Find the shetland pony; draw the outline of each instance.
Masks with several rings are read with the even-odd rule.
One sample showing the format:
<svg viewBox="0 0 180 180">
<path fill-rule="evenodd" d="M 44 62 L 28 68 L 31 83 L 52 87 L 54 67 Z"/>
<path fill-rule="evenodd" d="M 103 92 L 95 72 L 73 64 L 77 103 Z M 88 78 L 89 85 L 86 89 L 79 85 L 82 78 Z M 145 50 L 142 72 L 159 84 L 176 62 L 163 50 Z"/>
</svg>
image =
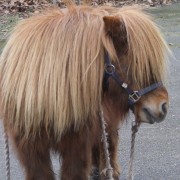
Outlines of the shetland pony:
<svg viewBox="0 0 180 180">
<path fill-rule="evenodd" d="M 121 9 L 106 7 L 96 8 L 70 5 L 66 12 L 56 9 L 47 12 L 22 21 L 14 29 L 2 53 L 0 63 L 0 90 L 1 112 L 4 124 L 13 143 L 19 159 L 25 170 L 27 180 L 54 180 L 50 155 L 51 149 L 62 157 L 61 180 L 87 180 L 91 173 L 92 166 L 96 167 L 101 174 L 99 178 L 104 179 L 106 175 L 101 173 L 105 166 L 104 153 L 101 140 L 100 109 L 103 108 L 108 134 L 109 149 L 114 179 L 119 179 L 120 171 L 117 152 L 118 148 L 118 142 L 117 129 L 128 113 L 130 109 L 127 92 L 111 77 L 105 80 L 105 53 L 109 56 L 118 76 L 133 90 L 138 90 L 158 82 L 166 82 L 166 54 L 168 48 L 159 31 L 148 15 L 139 10 L 128 8 Z M 155 90 L 143 95 L 133 107 L 133 111 L 137 121 L 150 123 L 159 122 L 165 118 L 168 106 L 168 95 L 165 87 L 161 86 Z"/>
</svg>

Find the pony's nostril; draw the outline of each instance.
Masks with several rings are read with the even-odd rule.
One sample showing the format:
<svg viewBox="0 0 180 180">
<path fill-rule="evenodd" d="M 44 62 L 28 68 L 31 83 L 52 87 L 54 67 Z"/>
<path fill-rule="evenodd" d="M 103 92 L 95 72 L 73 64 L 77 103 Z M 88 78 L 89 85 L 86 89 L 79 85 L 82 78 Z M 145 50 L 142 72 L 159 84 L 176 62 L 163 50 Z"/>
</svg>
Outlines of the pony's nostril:
<svg viewBox="0 0 180 180">
<path fill-rule="evenodd" d="M 162 106 L 162 110 L 165 115 L 167 112 L 167 103 L 163 103 Z"/>
</svg>

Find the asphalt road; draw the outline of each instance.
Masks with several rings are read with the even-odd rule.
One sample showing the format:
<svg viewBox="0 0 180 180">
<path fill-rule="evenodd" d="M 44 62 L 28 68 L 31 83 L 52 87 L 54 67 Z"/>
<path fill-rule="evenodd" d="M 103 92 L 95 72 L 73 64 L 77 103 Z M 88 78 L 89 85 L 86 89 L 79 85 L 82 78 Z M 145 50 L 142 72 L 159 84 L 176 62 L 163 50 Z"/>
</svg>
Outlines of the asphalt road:
<svg viewBox="0 0 180 180">
<path fill-rule="evenodd" d="M 174 5 L 156 9 L 152 9 L 148 12 L 152 13 L 155 18 L 155 20 L 160 27 L 167 41 L 170 46 L 174 56 L 175 57 L 170 59 L 169 68 L 170 69 L 169 76 L 169 83 L 168 88 L 170 99 L 170 107 L 169 112 L 165 121 L 159 124 L 151 125 L 144 124 L 140 129 L 137 135 L 136 142 L 135 150 L 134 173 L 134 180 L 180 180 L 180 107 L 180 94 L 179 96 L 180 88 L 180 4 L 176 4 Z M 125 125 L 121 132 L 120 156 L 120 160 L 122 167 L 122 171 L 121 180 L 127 179 L 127 173 L 129 157 L 130 141 L 130 125 Z"/>
<path fill-rule="evenodd" d="M 135 149 L 134 172 L 134 180 L 180 180 L 180 109 L 179 111 L 180 103 L 180 4 L 174 4 L 176 5 L 153 9 L 152 8 L 149 12 L 153 14 L 155 18 L 155 20 L 161 28 L 164 34 L 167 41 L 170 45 L 174 55 L 174 58 L 171 58 L 170 63 L 169 83 L 168 87 L 170 98 L 170 107 L 169 112 L 165 121 L 159 124 L 151 125 L 145 124 L 141 126 L 137 135 Z M 128 165 L 130 149 L 130 145 L 131 135 L 130 126 L 133 116 L 131 115 L 128 119 L 128 123 L 123 126 L 120 132 L 120 138 L 121 140 L 119 148 L 119 152 L 120 156 L 119 160 L 121 164 L 121 168 L 122 172 L 121 176 L 121 180 L 127 180 Z M 20 166 L 18 161 L 10 146 L 11 174 L 11 180 L 23 180 L 24 178 L 23 171 Z M 0 121 L 0 180 L 5 180 L 5 159 L 4 144 L 2 124 Z M 52 155 L 54 170 L 57 175 L 60 167 L 59 162 L 59 157 Z"/>
</svg>

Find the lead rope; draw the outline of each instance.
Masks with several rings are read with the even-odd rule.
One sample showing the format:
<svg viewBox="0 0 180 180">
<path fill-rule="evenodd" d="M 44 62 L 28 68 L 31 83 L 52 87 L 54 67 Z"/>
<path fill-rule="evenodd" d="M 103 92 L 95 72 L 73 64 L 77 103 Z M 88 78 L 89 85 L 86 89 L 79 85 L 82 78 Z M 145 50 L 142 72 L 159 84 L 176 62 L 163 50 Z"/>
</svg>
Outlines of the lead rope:
<svg viewBox="0 0 180 180">
<path fill-rule="evenodd" d="M 114 180 L 113 177 L 113 169 L 110 162 L 110 158 L 109 149 L 108 150 L 109 146 L 107 139 L 107 135 L 108 135 L 106 131 L 106 123 L 104 119 L 104 116 L 102 106 L 101 108 L 101 116 L 100 114 L 101 118 L 100 117 L 101 121 L 102 135 L 103 146 L 105 155 L 106 166 L 105 169 L 103 169 L 101 173 L 103 173 L 107 178 L 107 180 Z"/>
<path fill-rule="evenodd" d="M 9 149 L 8 137 L 6 123 L 4 123 L 4 134 L 5 148 L 5 159 L 6 173 L 6 180 L 10 180 L 10 164 Z"/>
<path fill-rule="evenodd" d="M 134 154 L 135 140 L 136 134 L 138 131 L 139 123 L 137 123 L 135 119 L 134 119 L 132 123 L 132 127 L 131 131 L 132 129 L 131 145 L 130 158 L 129 165 L 128 176 L 128 180 L 132 180 L 134 179 L 133 172 L 133 166 Z"/>
</svg>

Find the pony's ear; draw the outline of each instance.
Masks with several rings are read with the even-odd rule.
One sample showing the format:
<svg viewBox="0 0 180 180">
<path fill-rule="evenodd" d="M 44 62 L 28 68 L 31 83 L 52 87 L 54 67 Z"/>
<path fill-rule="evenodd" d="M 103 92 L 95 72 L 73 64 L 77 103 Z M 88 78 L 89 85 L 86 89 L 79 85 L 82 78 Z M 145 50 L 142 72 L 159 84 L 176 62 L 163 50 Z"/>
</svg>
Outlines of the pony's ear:
<svg viewBox="0 0 180 180">
<path fill-rule="evenodd" d="M 106 35 L 110 37 L 112 40 L 118 56 L 121 55 L 126 54 L 128 50 L 127 35 L 127 33 L 125 25 L 123 21 L 119 17 L 115 16 L 107 16 L 103 17 L 104 22 L 105 26 L 104 25 Z"/>
</svg>

